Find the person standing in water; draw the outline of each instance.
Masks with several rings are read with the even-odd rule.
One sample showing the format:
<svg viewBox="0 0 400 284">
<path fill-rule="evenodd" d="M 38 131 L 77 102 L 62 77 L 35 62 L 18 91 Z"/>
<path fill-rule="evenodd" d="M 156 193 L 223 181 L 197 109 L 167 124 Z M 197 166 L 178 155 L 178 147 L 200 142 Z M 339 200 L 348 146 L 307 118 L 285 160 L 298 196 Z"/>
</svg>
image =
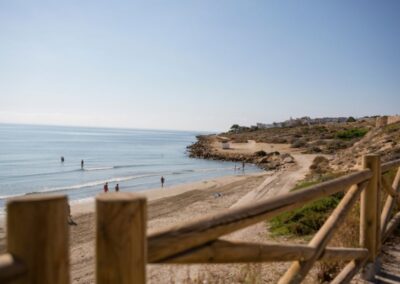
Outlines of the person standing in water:
<svg viewBox="0 0 400 284">
<path fill-rule="evenodd" d="M 160 180 L 161 182 L 161 187 L 163 188 L 165 180 L 166 179 L 162 176 Z"/>
<path fill-rule="evenodd" d="M 118 192 L 119 192 L 119 184 L 117 183 L 115 187 L 115 191 Z"/>
<path fill-rule="evenodd" d="M 244 173 L 245 167 L 245 162 L 243 160 L 242 165 L 242 170 Z"/>
<path fill-rule="evenodd" d="M 64 163 L 64 159 L 65 160 L 63 155 L 62 157 L 61 155 L 61 163 Z"/>
<path fill-rule="evenodd" d="M 104 185 L 104 187 L 103 190 L 104 188 L 104 193 L 107 193 L 108 191 L 108 183 L 107 181 Z"/>
<path fill-rule="evenodd" d="M 84 160 L 81 160 L 81 169 L 85 168 L 84 167 Z"/>
</svg>

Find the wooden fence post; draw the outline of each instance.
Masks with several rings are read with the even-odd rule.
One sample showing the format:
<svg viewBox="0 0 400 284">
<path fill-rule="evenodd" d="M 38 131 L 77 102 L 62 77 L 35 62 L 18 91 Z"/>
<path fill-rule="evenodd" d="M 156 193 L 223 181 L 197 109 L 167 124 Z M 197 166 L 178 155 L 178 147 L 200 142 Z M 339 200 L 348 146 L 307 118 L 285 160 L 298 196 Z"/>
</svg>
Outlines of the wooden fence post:
<svg viewBox="0 0 400 284">
<path fill-rule="evenodd" d="M 8 252 L 23 262 L 27 268 L 27 273 L 16 280 L 12 283 L 26 283 L 49 284 L 57 283 L 61 284 L 65 284 L 69 283 L 69 248 L 68 243 L 69 237 L 69 233 L 67 221 L 67 198 L 64 196 L 45 196 L 32 196 L 14 199 L 8 202 L 7 207 L 7 248 Z"/>
<path fill-rule="evenodd" d="M 371 154 L 373 155 L 367 155 L 363 157 L 363 167 L 371 170 L 373 174 L 366 189 L 361 193 L 360 220 L 360 246 L 369 249 L 369 257 L 367 261 L 368 262 L 362 273 L 362 278 L 366 280 L 373 280 L 378 268 L 377 256 L 379 252 L 381 244 L 380 223 L 380 191 L 381 169 L 380 155 Z"/>
<path fill-rule="evenodd" d="M 96 243 L 96 283 L 100 284 L 111 283 L 127 284 L 126 283 L 144 284 L 146 280 L 147 246 L 146 239 L 146 198 L 132 193 L 107 193 L 99 195 L 96 199 L 97 222 Z"/>
</svg>

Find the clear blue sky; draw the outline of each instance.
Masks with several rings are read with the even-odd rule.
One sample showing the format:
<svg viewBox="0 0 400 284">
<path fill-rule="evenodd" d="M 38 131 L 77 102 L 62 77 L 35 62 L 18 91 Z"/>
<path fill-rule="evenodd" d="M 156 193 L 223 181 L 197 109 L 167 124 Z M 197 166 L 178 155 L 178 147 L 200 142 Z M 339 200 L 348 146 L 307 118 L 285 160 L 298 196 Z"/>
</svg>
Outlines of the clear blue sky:
<svg viewBox="0 0 400 284">
<path fill-rule="evenodd" d="M 309 116 L 357 116 L 400 113 L 400 1 L 343 0 L 327 1 L 244 1 L 134 1 L 101 1 L 83 0 L 61 1 L 34 1 L 0 0 L 0 122 L 168 129 L 225 130 L 235 123 L 246 125 L 262 122 L 280 121 L 290 117 Z"/>
</svg>

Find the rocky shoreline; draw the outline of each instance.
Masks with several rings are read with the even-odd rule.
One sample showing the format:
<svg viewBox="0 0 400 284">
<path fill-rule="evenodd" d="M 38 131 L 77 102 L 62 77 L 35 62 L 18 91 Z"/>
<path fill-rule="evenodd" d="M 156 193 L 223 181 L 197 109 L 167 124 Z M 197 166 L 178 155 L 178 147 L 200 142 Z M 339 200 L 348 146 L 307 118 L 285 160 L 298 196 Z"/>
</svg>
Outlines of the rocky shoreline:
<svg viewBox="0 0 400 284">
<path fill-rule="evenodd" d="M 295 161 L 291 155 L 287 153 L 281 153 L 277 151 L 270 152 L 268 153 L 264 151 L 257 151 L 253 153 L 248 154 L 231 152 L 228 148 L 228 150 L 219 151 L 214 148 L 212 144 L 216 142 L 216 135 L 201 135 L 196 137 L 198 141 L 191 145 L 187 146 L 189 157 L 207 159 L 227 161 L 240 162 L 251 163 L 256 165 L 265 170 L 275 170 L 279 169 L 288 164 L 293 164 Z"/>
</svg>

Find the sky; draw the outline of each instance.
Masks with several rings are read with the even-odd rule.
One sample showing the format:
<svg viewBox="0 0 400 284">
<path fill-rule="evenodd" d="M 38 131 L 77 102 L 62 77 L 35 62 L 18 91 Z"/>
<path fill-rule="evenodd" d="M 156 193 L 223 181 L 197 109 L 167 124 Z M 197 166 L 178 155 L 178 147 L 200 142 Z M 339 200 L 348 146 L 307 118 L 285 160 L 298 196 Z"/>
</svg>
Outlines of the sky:
<svg viewBox="0 0 400 284">
<path fill-rule="evenodd" d="M 0 0 L 0 123 L 16 123 L 162 129 L 219 131 L 230 129 L 231 124 L 250 125 L 260 122 L 268 123 L 285 120 L 290 117 L 361 116 L 400 113 L 400 1 L 334 0 L 218 1 L 107 1 L 95 0 L 41 1 Z"/>
</svg>

